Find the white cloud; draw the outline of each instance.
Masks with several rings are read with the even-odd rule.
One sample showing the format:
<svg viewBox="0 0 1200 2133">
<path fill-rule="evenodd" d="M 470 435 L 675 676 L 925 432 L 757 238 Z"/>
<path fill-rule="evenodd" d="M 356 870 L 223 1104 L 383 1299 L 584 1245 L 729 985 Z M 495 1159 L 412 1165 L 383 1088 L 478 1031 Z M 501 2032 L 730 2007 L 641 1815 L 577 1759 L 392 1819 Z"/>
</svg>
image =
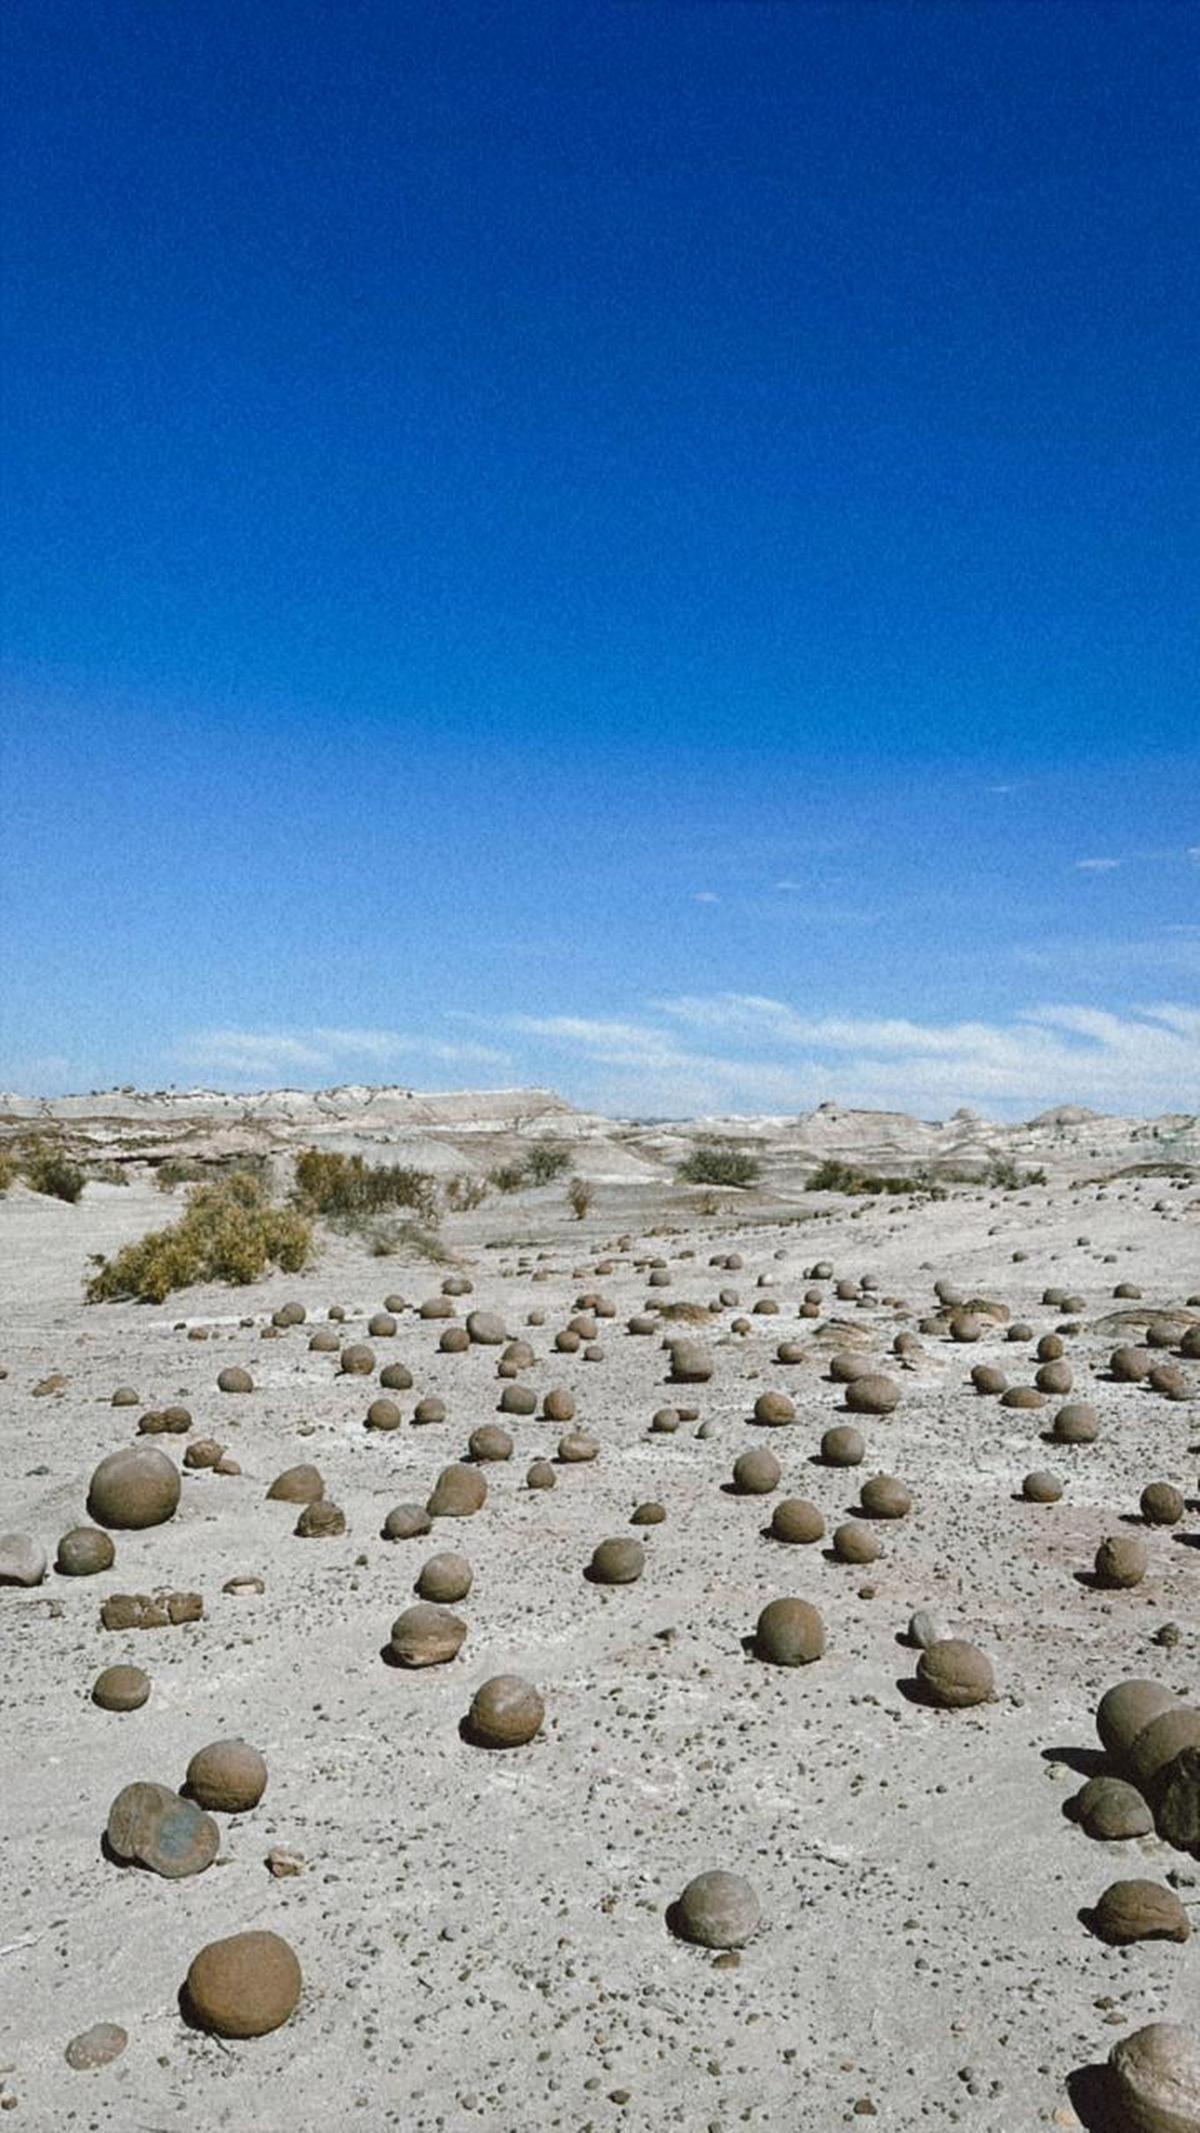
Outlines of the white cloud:
<svg viewBox="0 0 1200 2133">
<path fill-rule="evenodd" d="M 1168 1002 L 1122 1014 L 1069 1004 L 1032 1007 L 1004 1022 L 923 1023 L 909 1018 L 805 1017 L 783 1001 L 756 995 L 683 996 L 649 1003 L 649 1019 L 616 1021 L 564 1015 L 508 1018 L 500 1026 L 541 1040 L 555 1056 L 557 1076 L 603 1109 L 668 1113 L 806 1109 L 832 1095 L 853 1106 L 945 1116 L 963 1102 L 1017 1116 L 1066 1100 L 1117 1112 L 1146 1113 L 1200 1107 L 1200 1009 Z"/>
<path fill-rule="evenodd" d="M 1111 857 L 1093 857 L 1081 859 L 1075 862 L 1076 871 L 1096 873 L 1103 873 L 1115 870 L 1122 864 L 1119 859 Z"/>
<path fill-rule="evenodd" d="M 713 892 L 704 891 L 695 893 L 693 900 L 698 904 L 709 905 L 717 905 L 720 901 L 719 896 Z"/>
<path fill-rule="evenodd" d="M 338 1071 L 356 1063 L 377 1067 L 409 1059 L 446 1067 L 495 1066 L 508 1064 L 508 1054 L 494 1047 L 471 1042 L 448 1041 L 389 1030 L 318 1027 L 301 1033 L 253 1031 L 233 1028 L 197 1032 L 184 1039 L 173 1054 L 178 1062 L 202 1073 L 226 1073 L 255 1078 L 277 1078 L 297 1071 L 305 1075 Z"/>
</svg>

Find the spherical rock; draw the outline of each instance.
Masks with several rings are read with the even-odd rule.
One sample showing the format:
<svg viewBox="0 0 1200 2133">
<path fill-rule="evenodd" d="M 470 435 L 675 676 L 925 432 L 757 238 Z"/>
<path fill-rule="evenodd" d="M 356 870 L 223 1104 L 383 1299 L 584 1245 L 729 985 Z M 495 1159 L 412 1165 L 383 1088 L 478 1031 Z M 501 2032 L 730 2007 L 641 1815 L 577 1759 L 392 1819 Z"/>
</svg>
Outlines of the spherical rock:
<svg viewBox="0 0 1200 2133">
<path fill-rule="evenodd" d="M 105 1832 L 110 1851 L 123 1862 L 140 1864 L 165 1878 L 182 1878 L 204 1871 L 217 1855 L 220 1840 L 218 1827 L 198 1805 L 161 1784 L 138 1782 L 125 1786 L 112 1803 Z"/>
<path fill-rule="evenodd" d="M 670 1915 L 671 1928 L 680 1938 L 704 1947 L 722 1949 L 740 1948 L 751 1938 L 760 1921 L 760 1905 L 752 1887 L 743 1877 L 720 1870 L 701 1873 L 687 1884 Z"/>
<path fill-rule="evenodd" d="M 390 1650 L 393 1658 L 404 1667 L 414 1668 L 447 1663 L 455 1658 L 467 1634 L 467 1625 L 447 1607 L 432 1603 L 420 1602 L 403 1611 L 393 1623 L 390 1635 Z"/>
<path fill-rule="evenodd" d="M 594 1550 L 588 1568 L 588 1574 L 592 1582 L 604 1585 L 628 1584 L 637 1580 L 642 1574 L 645 1562 L 645 1552 L 641 1543 L 625 1536 L 606 1539 L 599 1543 Z"/>
<path fill-rule="evenodd" d="M 1144 1577 L 1148 1566 L 1148 1554 L 1145 1541 L 1138 1535 L 1107 1536 L 1101 1543 L 1095 1554 L 1095 1576 L 1102 1585 L 1114 1589 L 1127 1589 L 1138 1585 Z"/>
<path fill-rule="evenodd" d="M 425 1507 L 414 1504 L 401 1504 L 389 1511 L 383 1523 L 382 1534 L 385 1539 L 393 1541 L 404 1540 L 428 1534 L 432 1528 L 432 1519 Z"/>
<path fill-rule="evenodd" d="M 940 1640 L 922 1652 L 917 1668 L 918 1678 L 928 1699 L 942 1709 L 967 1708 L 992 1700 L 995 1694 L 994 1677 L 991 1662 L 983 1652 L 964 1640 L 952 1638 Z"/>
<path fill-rule="evenodd" d="M 218 1389 L 225 1394 L 248 1394 L 254 1390 L 254 1383 L 250 1372 L 241 1366 L 228 1366 L 219 1373 L 217 1380 Z"/>
<path fill-rule="evenodd" d="M 267 1492 L 268 1499 L 303 1504 L 315 1502 L 323 1498 L 325 1483 L 319 1469 L 313 1464 L 301 1464 L 284 1469 L 272 1482 Z"/>
<path fill-rule="evenodd" d="M 337 1334 L 330 1328 L 318 1328 L 311 1335 L 307 1344 L 310 1353 L 336 1353 L 341 1345 Z"/>
<path fill-rule="evenodd" d="M 498 1404 L 500 1412 L 516 1416 L 528 1416 L 535 1413 L 537 1405 L 537 1396 L 532 1387 L 516 1382 L 505 1385 Z"/>
<path fill-rule="evenodd" d="M 777 1391 L 768 1391 L 759 1395 L 754 1404 L 754 1420 L 762 1426 L 781 1426 L 794 1422 L 796 1415 L 795 1403 L 786 1395 Z"/>
<path fill-rule="evenodd" d="M 982 1395 L 996 1396 L 1007 1390 L 1008 1380 L 1005 1372 L 996 1366 L 988 1364 L 976 1364 L 971 1370 L 971 1381 L 977 1391 Z"/>
<path fill-rule="evenodd" d="M 247 2038 L 266 2035 L 286 2022 L 298 2004 L 302 1987 L 301 1967 L 289 1943 L 271 1931 L 253 1930 L 217 1940 L 202 1948 L 189 1966 L 185 1988 L 189 2010 L 202 2029 L 227 2038 Z"/>
<path fill-rule="evenodd" d="M 1109 2056 L 1110 2091 L 1128 2133 L 1195 2133 L 1200 2124 L 1200 2040 L 1194 2026 L 1164 2022 L 1150 2024 L 1118 2039 Z"/>
<path fill-rule="evenodd" d="M 388 1397 L 382 1396 L 371 1402 L 365 1417 L 365 1426 L 371 1430 L 389 1432 L 396 1430 L 401 1426 L 403 1418 L 402 1411 L 398 1403 Z"/>
<path fill-rule="evenodd" d="M 1090 1402 L 1076 1401 L 1061 1407 L 1055 1416 L 1051 1432 L 1056 1441 L 1071 1444 L 1080 1444 L 1093 1442 L 1099 1434 L 1099 1418 L 1095 1408 Z"/>
<path fill-rule="evenodd" d="M 513 1439 L 506 1430 L 496 1424 L 483 1424 L 471 1433 L 468 1446 L 471 1459 L 477 1462 L 502 1462 L 511 1458 L 513 1450 Z"/>
<path fill-rule="evenodd" d="M 307 1503 L 302 1510 L 293 1529 L 295 1536 L 303 1538 L 330 1538 L 342 1536 L 346 1530 L 346 1520 L 344 1510 L 327 1499 L 323 1498 Z"/>
<path fill-rule="evenodd" d="M 179 1501 L 181 1483 L 178 1470 L 166 1454 L 150 1444 L 139 1443 L 112 1453 L 102 1459 L 92 1475 L 87 1502 L 88 1514 L 100 1526 L 122 1529 L 143 1529 L 163 1523 L 173 1516 Z"/>
<path fill-rule="evenodd" d="M 772 1537 L 785 1543 L 812 1544 L 823 1538 L 826 1530 L 825 1519 L 817 1507 L 805 1499 L 787 1498 L 777 1503 L 773 1510 L 770 1529 Z"/>
<path fill-rule="evenodd" d="M 1047 1404 L 1047 1396 L 1032 1386 L 1017 1385 L 1009 1387 L 1000 1397 L 1000 1404 L 1007 1409 L 1029 1411 L 1041 1409 Z"/>
<path fill-rule="evenodd" d="M 1056 1503 L 1062 1499 L 1063 1485 L 1058 1475 L 1046 1470 L 1036 1470 L 1026 1475 L 1022 1484 L 1022 1492 L 1026 1501 L 1042 1505 Z"/>
<path fill-rule="evenodd" d="M 388 1311 L 378 1311 L 368 1319 L 367 1331 L 371 1339 L 394 1338 L 398 1331 L 398 1320 Z"/>
<path fill-rule="evenodd" d="M 888 1520 L 904 1518 L 912 1509 L 911 1494 L 905 1485 L 895 1477 L 885 1474 L 879 1474 L 868 1479 L 862 1486 L 860 1494 L 862 1512 L 869 1517 Z"/>
<path fill-rule="evenodd" d="M 1089 1837 L 1108 1841 L 1120 1841 L 1145 1836 L 1155 1827 L 1150 1811 L 1141 1793 L 1124 1779 L 1102 1775 L 1090 1779 L 1076 1796 L 1074 1807 L 1076 1818 Z"/>
<path fill-rule="evenodd" d="M 587 1463 L 597 1459 L 600 1448 L 598 1442 L 584 1432 L 573 1431 L 560 1438 L 556 1451 L 557 1460 L 562 1464 Z"/>
<path fill-rule="evenodd" d="M 784 1666 L 796 1666 L 809 1663 L 821 1657 L 825 1643 L 823 1623 L 817 1610 L 802 1599 L 787 1597 L 770 1601 L 759 1614 L 755 1634 L 755 1646 L 758 1656 L 769 1663 Z"/>
<path fill-rule="evenodd" d="M 484 1310 L 472 1310 L 467 1316 L 466 1327 L 471 1342 L 479 1345 L 502 1346 L 506 1339 L 506 1329 L 503 1318 L 497 1313 Z"/>
<path fill-rule="evenodd" d="M 0 1536 L 0 1585 L 35 1586 L 42 1582 L 46 1574 L 47 1560 L 45 1549 L 32 1536 L 13 1533 Z"/>
<path fill-rule="evenodd" d="M 688 1339 L 678 1339 L 671 1342 L 669 1376 L 671 1381 L 677 1383 L 706 1383 L 713 1375 L 713 1362 L 710 1352 L 702 1342 Z"/>
<path fill-rule="evenodd" d="M 832 1537 L 832 1549 L 839 1560 L 851 1564 L 865 1564 L 877 1560 L 882 1552 L 879 1540 L 870 1527 L 858 1521 L 851 1520 L 840 1524 L 835 1530 Z"/>
<path fill-rule="evenodd" d="M 443 1552 L 428 1559 L 422 1567 L 416 1582 L 416 1589 L 421 1599 L 439 1604 L 452 1604 L 464 1600 L 470 1592 L 473 1581 L 473 1573 L 467 1560 L 458 1553 Z"/>
<path fill-rule="evenodd" d="M 259 1751 L 240 1739 L 225 1739 L 208 1744 L 193 1755 L 187 1767 L 186 1782 L 191 1795 L 201 1807 L 211 1812 L 238 1814 L 248 1812 L 258 1805 L 267 1786 L 268 1772 L 265 1759 Z"/>
<path fill-rule="evenodd" d="M 1157 1482 L 1148 1485 L 1141 1493 L 1140 1508 L 1142 1516 L 1149 1524 L 1170 1526 L 1176 1524 L 1183 1518 L 1186 1507 L 1185 1498 L 1180 1490 L 1167 1482 Z"/>
<path fill-rule="evenodd" d="M 1152 1359 L 1145 1349 L 1130 1345 L 1122 1345 L 1115 1349 L 1110 1356 L 1109 1366 L 1112 1377 L 1119 1382 L 1139 1382 L 1147 1377 Z"/>
<path fill-rule="evenodd" d="M 374 1352 L 367 1343 L 349 1343 L 340 1352 L 339 1363 L 340 1373 L 347 1375 L 372 1375 L 376 1367 L 376 1358 Z"/>
<path fill-rule="evenodd" d="M 647 1501 L 636 1506 L 631 1515 L 630 1523 L 637 1526 L 653 1526 L 665 1522 L 666 1514 L 665 1506 L 655 1501 Z"/>
<path fill-rule="evenodd" d="M 546 1419 L 559 1423 L 569 1422 L 575 1418 L 576 1404 L 574 1398 L 566 1388 L 556 1387 L 548 1390 L 543 1398 L 542 1413 Z"/>
<path fill-rule="evenodd" d="M 663 1434 L 675 1434 L 682 1425 L 682 1417 L 678 1408 L 671 1406 L 665 1406 L 657 1409 L 651 1420 L 650 1428 L 652 1433 Z"/>
<path fill-rule="evenodd" d="M 476 1744 L 496 1749 L 524 1746 L 535 1738 L 544 1720 L 544 1703 L 537 1687 L 517 1675 L 498 1675 L 484 1682 L 472 1698 L 466 1722 L 467 1735 Z"/>
<path fill-rule="evenodd" d="M 91 1699 L 100 1709 L 120 1713 L 126 1713 L 142 1707 L 148 1699 L 151 1691 L 151 1680 L 141 1669 L 134 1666 L 117 1664 L 102 1670 L 92 1685 Z"/>
<path fill-rule="evenodd" d="M 469 1517 L 481 1510 L 487 1498 L 487 1485 L 478 1468 L 461 1463 L 456 1463 L 442 1469 L 426 1507 L 431 1517 Z"/>
<path fill-rule="evenodd" d="M 873 1415 L 888 1414 L 894 1410 L 900 1398 L 900 1388 L 894 1381 L 881 1374 L 872 1374 L 854 1379 L 846 1388 L 846 1405 L 852 1412 Z"/>
<path fill-rule="evenodd" d="M 1144 1878 L 1114 1881 L 1099 1897 L 1092 1916 L 1092 1929 L 1099 1938 L 1112 1945 L 1124 1945 L 1148 1939 L 1167 1939 L 1183 1943 L 1190 1937 L 1190 1923 L 1177 1895 L 1167 1886 Z"/>
<path fill-rule="evenodd" d="M 908 1621 L 906 1633 L 909 1644 L 925 1651 L 945 1639 L 945 1633 L 935 1617 L 926 1608 L 913 1611 Z"/>
<path fill-rule="evenodd" d="M 733 1468 L 733 1484 L 739 1494 L 758 1495 L 769 1493 L 778 1486 L 782 1473 L 782 1467 L 776 1455 L 765 1447 L 753 1447 L 739 1454 Z"/>
<path fill-rule="evenodd" d="M 1156 1826 L 1159 1836 L 1175 1847 L 1200 1859 L 1200 1745 L 1184 1748 L 1159 1770 L 1156 1781 Z"/>
<path fill-rule="evenodd" d="M 846 1384 L 877 1374 L 877 1364 L 866 1356 L 853 1349 L 834 1351 L 829 1363 L 829 1376 L 834 1383 Z"/>
<path fill-rule="evenodd" d="M 526 1487 L 535 1490 L 549 1489 L 556 1486 L 557 1477 L 553 1464 L 545 1458 L 539 1458 L 531 1462 L 526 1474 Z"/>
<path fill-rule="evenodd" d="M 1145 1794 L 1152 1807 L 1156 1805 L 1160 1777 L 1184 1748 L 1200 1747 L 1200 1709 L 1173 1702 L 1149 1721 L 1137 1735 L 1128 1751 L 1127 1768 L 1130 1778 Z"/>
<path fill-rule="evenodd" d="M 1172 1706 L 1175 1700 L 1170 1690 L 1157 1681 L 1142 1676 L 1121 1681 L 1106 1691 L 1100 1700 L 1096 1715 L 1097 1731 L 1104 1749 L 1116 1765 L 1123 1765 L 1136 1738 L 1151 1720 Z"/>
<path fill-rule="evenodd" d="M 401 1361 L 393 1361 L 382 1368 L 379 1374 L 379 1384 L 384 1391 L 408 1390 L 412 1388 L 413 1378 L 410 1369 Z"/>
<path fill-rule="evenodd" d="M 865 1456 L 865 1442 L 860 1432 L 851 1425 L 835 1425 L 824 1432 L 821 1441 L 821 1459 L 825 1464 L 837 1467 L 848 1467 L 860 1464 Z"/>
<path fill-rule="evenodd" d="M 414 1425 L 422 1427 L 439 1425 L 447 1419 L 448 1410 L 445 1402 L 439 1395 L 424 1395 L 416 1404 L 413 1415 Z"/>
<path fill-rule="evenodd" d="M 96 1527 L 82 1526 L 70 1530 L 59 1540 L 54 1567 L 59 1574 L 71 1576 L 88 1576 L 107 1570 L 115 1562 L 115 1548 L 109 1534 Z"/>
<path fill-rule="evenodd" d="M 471 1346 L 470 1339 L 465 1326 L 451 1325 L 442 1334 L 438 1344 L 440 1352 L 450 1354 L 465 1354 Z"/>
</svg>

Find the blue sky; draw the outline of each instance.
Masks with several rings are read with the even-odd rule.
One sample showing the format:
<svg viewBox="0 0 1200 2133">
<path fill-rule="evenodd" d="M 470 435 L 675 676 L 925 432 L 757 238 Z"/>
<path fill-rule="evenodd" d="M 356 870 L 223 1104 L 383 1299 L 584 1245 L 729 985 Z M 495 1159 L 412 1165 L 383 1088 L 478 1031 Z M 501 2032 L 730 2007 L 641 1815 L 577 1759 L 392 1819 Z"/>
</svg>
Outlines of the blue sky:
<svg viewBox="0 0 1200 2133">
<path fill-rule="evenodd" d="M 3 974 L 0 1085 L 26 1089 L 379 1080 L 424 1087 L 540 1082 L 613 1112 L 801 1109 L 826 1097 L 943 1115 L 962 1101 L 1010 1117 L 1060 1099 L 1142 1110 L 1200 1106 L 1200 715 L 1197 704 L 1200 14 L 1184 2 L 600 0 L 447 5 L 14 0 L 5 55 Z"/>
</svg>

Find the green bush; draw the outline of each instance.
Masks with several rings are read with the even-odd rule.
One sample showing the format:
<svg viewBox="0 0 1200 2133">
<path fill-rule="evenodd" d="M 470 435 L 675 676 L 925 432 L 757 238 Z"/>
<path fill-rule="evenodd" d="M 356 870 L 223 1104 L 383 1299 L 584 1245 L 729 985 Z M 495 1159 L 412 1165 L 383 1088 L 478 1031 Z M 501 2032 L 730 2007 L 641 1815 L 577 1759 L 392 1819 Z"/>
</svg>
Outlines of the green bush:
<svg viewBox="0 0 1200 2133">
<path fill-rule="evenodd" d="M 21 1154 L 20 1168 L 26 1182 L 34 1192 L 54 1197 L 73 1204 L 80 1198 L 85 1181 L 84 1171 L 58 1148 L 48 1143 L 33 1140 Z"/>
<path fill-rule="evenodd" d="M 838 1192 L 853 1195 L 881 1195 L 896 1196 L 920 1193 L 933 1193 L 937 1190 L 923 1177 L 912 1175 L 890 1176 L 859 1170 L 837 1159 L 825 1159 L 807 1182 L 804 1190 Z"/>
<path fill-rule="evenodd" d="M 713 1141 L 699 1144 L 677 1168 L 677 1177 L 683 1182 L 700 1185 L 745 1188 L 752 1186 L 761 1179 L 762 1165 L 754 1154 L 731 1143 Z"/>
<path fill-rule="evenodd" d="M 306 1264 L 311 1252 L 312 1224 L 297 1209 L 272 1206 L 259 1179 L 245 1173 L 235 1173 L 222 1182 L 195 1188 L 182 1219 L 123 1247 L 112 1259 L 102 1259 L 86 1290 L 87 1302 L 128 1299 L 161 1303 L 169 1293 L 202 1281 L 222 1281 L 239 1285 L 258 1280 L 272 1265 L 285 1272 L 297 1272 Z"/>
<path fill-rule="evenodd" d="M 155 1174 L 155 1183 L 158 1190 L 164 1193 L 172 1191 L 180 1184 L 198 1182 L 206 1175 L 206 1166 L 196 1158 L 166 1158 L 157 1167 Z"/>
<path fill-rule="evenodd" d="M 356 1222 L 366 1217 L 400 1206 L 412 1208 L 424 1221 L 433 1222 L 438 1218 L 435 1182 L 430 1173 L 395 1165 L 368 1165 L 360 1154 L 351 1156 L 309 1148 L 296 1161 L 295 1200 L 308 1213 Z"/>
<path fill-rule="evenodd" d="M 499 1193 L 508 1194 L 521 1190 L 528 1181 L 526 1172 L 522 1164 L 513 1163 L 496 1169 L 489 1173 L 488 1181 Z"/>
<path fill-rule="evenodd" d="M 1024 1172 L 1019 1171 L 1015 1162 L 1008 1157 L 997 1157 L 992 1160 L 983 1182 L 992 1188 L 1008 1191 L 1017 1191 L 1033 1186 L 1044 1186 L 1047 1181 L 1045 1170 L 1041 1168 Z"/>
<path fill-rule="evenodd" d="M 552 1183 L 570 1167 L 570 1150 L 555 1140 L 542 1140 L 533 1144 L 524 1159 L 523 1165 L 529 1184 L 536 1186 Z"/>
</svg>

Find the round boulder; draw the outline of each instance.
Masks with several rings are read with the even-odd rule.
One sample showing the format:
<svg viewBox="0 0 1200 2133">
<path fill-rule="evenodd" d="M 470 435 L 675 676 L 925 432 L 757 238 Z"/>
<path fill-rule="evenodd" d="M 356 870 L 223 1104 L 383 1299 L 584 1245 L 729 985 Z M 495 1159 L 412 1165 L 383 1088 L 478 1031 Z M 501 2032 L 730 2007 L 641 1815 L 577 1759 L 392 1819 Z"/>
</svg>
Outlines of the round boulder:
<svg viewBox="0 0 1200 2133">
<path fill-rule="evenodd" d="M 132 1530 L 152 1527 L 170 1520 L 178 1505 L 181 1485 L 179 1471 L 167 1455 L 149 1443 L 140 1443 L 112 1453 L 100 1461 L 91 1478 L 87 1502 L 90 1517 L 100 1526 Z"/>
<path fill-rule="evenodd" d="M 186 1781 L 190 1794 L 201 1807 L 211 1812 L 238 1814 L 248 1812 L 258 1805 L 266 1789 L 268 1773 L 265 1759 L 259 1751 L 240 1739 L 225 1739 L 208 1744 L 193 1755 L 187 1767 Z"/>
<path fill-rule="evenodd" d="M 102 1670 L 92 1685 L 91 1700 L 101 1709 L 118 1713 L 126 1713 L 142 1707 L 148 1699 L 151 1691 L 151 1679 L 137 1666 L 118 1664 Z"/>
<path fill-rule="evenodd" d="M 82 1526 L 72 1529 L 59 1540 L 54 1568 L 61 1575 L 86 1577 L 110 1569 L 115 1560 L 115 1548 L 109 1534 L 95 1527 Z"/>
<path fill-rule="evenodd" d="M 298 2003 L 302 1987 L 301 1967 L 288 1942 L 272 1932 L 254 1929 L 203 1946 L 188 1968 L 185 1990 L 189 2010 L 201 2028 L 225 2038 L 251 2038 L 270 2033 L 287 2021 Z"/>
<path fill-rule="evenodd" d="M 812 1544 L 823 1538 L 826 1530 L 824 1517 L 816 1506 L 804 1499 L 786 1498 L 777 1503 L 773 1511 L 770 1529 L 772 1537 L 785 1543 Z"/>
<path fill-rule="evenodd" d="M 813 1606 L 799 1598 L 785 1597 L 770 1601 L 759 1614 L 755 1634 L 755 1648 L 759 1657 L 771 1664 L 793 1667 L 813 1662 L 822 1656 L 825 1644 L 824 1628 L 820 1615 Z"/>
<path fill-rule="evenodd" d="M 418 1668 L 453 1661 L 467 1634 L 467 1625 L 446 1607 L 421 1601 L 400 1614 L 393 1624 L 390 1635 L 390 1652 L 395 1661 L 407 1668 Z"/>
<path fill-rule="evenodd" d="M 689 1882 L 669 1914 L 670 1927 L 680 1938 L 701 1946 L 723 1950 L 740 1948 L 751 1938 L 760 1921 L 760 1905 L 753 1889 L 743 1877 L 721 1870 L 701 1873 Z"/>
<path fill-rule="evenodd" d="M 594 1550 L 588 1568 L 588 1576 L 593 1583 L 605 1585 L 618 1585 L 632 1583 L 642 1575 L 645 1563 L 645 1552 L 641 1543 L 626 1536 L 608 1538 L 599 1543 Z"/>
<path fill-rule="evenodd" d="M 1108 2061 L 1110 2093 L 1128 2133 L 1195 2133 L 1200 2124 L 1200 2039 L 1194 2026 L 1157 2021 L 1119 2039 L 1112 2049 Z"/>
<path fill-rule="evenodd" d="M 198 1805 L 159 1783 L 136 1782 L 123 1788 L 111 1805 L 105 1832 L 108 1846 L 115 1858 L 127 1863 L 137 1863 L 167 1879 L 184 1878 L 206 1870 L 216 1856 L 220 1840 L 217 1825 Z"/>
<path fill-rule="evenodd" d="M 544 1720 L 544 1703 L 537 1687 L 517 1675 L 498 1675 L 484 1682 L 472 1698 L 466 1722 L 466 1732 L 473 1743 L 493 1749 L 502 1749 L 526 1745 L 535 1738 Z"/>
<path fill-rule="evenodd" d="M 918 1679 L 929 1701 L 944 1709 L 968 1708 L 994 1699 L 995 1690 L 992 1664 L 983 1652 L 964 1640 L 952 1638 L 939 1640 L 922 1651 L 917 1668 Z"/>
<path fill-rule="evenodd" d="M 443 1469 L 425 1506 L 431 1517 L 469 1517 L 481 1510 L 487 1498 L 487 1484 L 477 1467 L 457 1462 Z"/>
</svg>

